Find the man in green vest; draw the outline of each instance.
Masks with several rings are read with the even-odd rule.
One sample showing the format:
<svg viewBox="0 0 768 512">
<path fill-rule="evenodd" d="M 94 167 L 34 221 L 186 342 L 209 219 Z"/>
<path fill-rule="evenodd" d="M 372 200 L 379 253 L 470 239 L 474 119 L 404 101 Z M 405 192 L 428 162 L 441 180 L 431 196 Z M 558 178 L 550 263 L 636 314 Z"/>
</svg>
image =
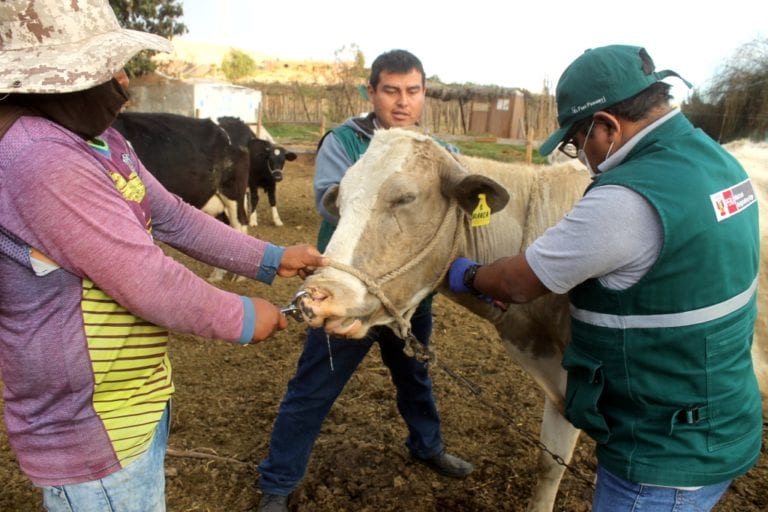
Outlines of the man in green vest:
<svg viewBox="0 0 768 512">
<path fill-rule="evenodd" d="M 571 305 L 571 341 L 562 360 L 568 376 L 565 400 L 566 418 L 596 440 L 598 465 L 593 511 L 667 510 L 686 511 L 711 510 L 734 478 L 747 472 L 759 458 L 762 432 L 761 400 L 750 354 L 756 314 L 756 292 L 759 258 L 758 208 L 751 182 L 741 165 L 670 103 L 670 85 L 660 80 L 677 74 L 670 70 L 656 71 L 648 52 L 638 46 L 614 45 L 587 50 L 562 73 L 556 91 L 559 127 L 542 145 L 539 152 L 547 155 L 556 148 L 583 162 L 595 177 L 581 200 L 568 215 L 518 255 L 481 266 L 467 259 L 456 259 L 448 274 L 453 291 L 479 293 L 507 302 L 524 303 L 546 293 L 568 294 Z"/>
<path fill-rule="evenodd" d="M 268 457 L 261 462 L 259 487 L 264 492 L 259 508 L 261 512 L 286 512 L 288 498 L 304 476 L 311 451 L 325 417 L 346 383 L 375 342 L 379 344 L 383 362 L 389 368 L 397 393 L 397 406 L 408 428 L 407 448 L 415 460 L 446 476 L 463 479 L 474 470 L 471 464 L 446 452 L 440 430 L 440 421 L 432 393 L 431 379 L 424 364 L 403 353 L 404 343 L 390 328 L 378 327 L 364 340 L 347 340 L 328 337 L 322 329 L 310 329 L 294 376 L 289 383 L 273 427 Z M 425 101 L 425 74 L 420 60 L 408 51 L 392 50 L 377 57 L 373 62 L 367 92 L 374 111 L 365 116 L 351 118 L 324 136 L 318 148 L 314 181 L 316 206 L 323 218 L 318 238 L 319 250 L 324 251 L 339 220 L 323 208 L 322 201 L 325 191 L 340 182 L 347 169 L 364 154 L 375 130 L 416 125 L 421 118 Z M 411 321 L 412 333 L 422 343 L 427 345 L 432 329 L 431 297 L 422 302 Z"/>
</svg>

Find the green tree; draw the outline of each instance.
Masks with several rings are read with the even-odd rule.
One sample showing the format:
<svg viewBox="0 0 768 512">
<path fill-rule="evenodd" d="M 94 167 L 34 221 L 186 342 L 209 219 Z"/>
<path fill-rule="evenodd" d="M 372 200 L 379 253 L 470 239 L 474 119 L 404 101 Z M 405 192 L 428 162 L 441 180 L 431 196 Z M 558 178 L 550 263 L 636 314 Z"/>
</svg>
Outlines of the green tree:
<svg viewBox="0 0 768 512">
<path fill-rule="evenodd" d="M 337 86 L 333 92 L 327 115 L 333 123 L 360 112 L 359 100 L 360 96 L 367 101 L 367 92 L 365 88 L 368 76 L 368 71 L 365 67 L 365 55 L 356 43 L 342 46 L 334 52 L 335 60 L 334 71 Z"/>
<path fill-rule="evenodd" d="M 723 116 L 722 107 L 708 102 L 697 89 L 695 90 L 685 102 L 681 105 L 681 109 L 692 122 L 696 126 L 704 131 L 714 139 L 718 141 L 721 129 Z"/>
<path fill-rule="evenodd" d="M 222 60 L 221 69 L 228 81 L 235 81 L 253 75 L 256 70 L 256 62 L 246 53 L 238 49 L 232 47 Z"/>
<path fill-rule="evenodd" d="M 367 81 L 367 71 L 365 67 L 365 55 L 356 43 L 352 43 L 344 46 L 334 51 L 337 77 L 340 82 L 349 83 L 354 83 L 362 80 Z"/>
<path fill-rule="evenodd" d="M 750 138 L 763 141 L 768 135 L 768 37 L 758 37 L 737 49 L 734 53 L 720 68 L 706 89 L 702 94 L 695 94 L 682 107 L 693 123 L 699 126 L 715 139 L 724 143 L 740 138 Z"/>
<path fill-rule="evenodd" d="M 169 38 L 178 35 L 182 35 L 188 31 L 187 27 L 179 21 L 183 15 L 183 9 L 180 0 L 110 0 L 110 4 L 114 11 L 122 27 L 156 34 Z M 155 67 L 154 63 L 150 60 L 152 55 L 157 52 L 147 51 L 142 51 L 129 61 L 125 68 L 130 77 L 135 77 L 153 71 Z"/>
</svg>

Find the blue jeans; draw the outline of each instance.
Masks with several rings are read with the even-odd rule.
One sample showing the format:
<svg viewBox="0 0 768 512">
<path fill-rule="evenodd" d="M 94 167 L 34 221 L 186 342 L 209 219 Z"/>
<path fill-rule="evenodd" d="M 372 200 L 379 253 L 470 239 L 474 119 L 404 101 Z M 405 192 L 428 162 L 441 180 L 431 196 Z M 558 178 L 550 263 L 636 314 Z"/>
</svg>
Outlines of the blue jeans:
<svg viewBox="0 0 768 512">
<path fill-rule="evenodd" d="M 311 452 L 323 422 L 339 394 L 375 341 L 379 343 L 383 362 L 389 368 L 396 391 L 397 407 L 408 428 L 407 447 L 416 458 L 428 458 L 440 453 L 443 449 L 439 418 L 432 392 L 432 384 L 426 366 L 403 353 L 404 342 L 388 328 L 379 327 L 372 330 L 368 337 L 362 340 L 349 340 L 330 338 L 333 367 L 331 371 L 327 335 L 321 329 L 310 329 L 294 376 L 289 383 L 273 427 L 268 456 L 258 465 L 261 476 L 259 486 L 265 493 L 286 496 L 292 492 L 304 476 Z M 420 342 L 426 345 L 432 332 L 432 312 L 417 313 L 411 320 L 412 332 Z"/>
<path fill-rule="evenodd" d="M 165 512 L 165 494 L 164 461 L 169 429 L 170 401 L 156 429 L 148 450 L 137 459 L 122 469 L 104 478 L 77 484 L 42 487 L 44 508 L 49 512 Z"/>
<path fill-rule="evenodd" d="M 617 477 L 598 465 L 597 472 L 597 483 L 592 505 L 592 512 L 620 512 L 624 511 L 639 512 L 707 512 L 713 508 L 730 485 L 731 480 L 702 487 L 696 490 L 685 490 L 632 483 Z"/>
</svg>

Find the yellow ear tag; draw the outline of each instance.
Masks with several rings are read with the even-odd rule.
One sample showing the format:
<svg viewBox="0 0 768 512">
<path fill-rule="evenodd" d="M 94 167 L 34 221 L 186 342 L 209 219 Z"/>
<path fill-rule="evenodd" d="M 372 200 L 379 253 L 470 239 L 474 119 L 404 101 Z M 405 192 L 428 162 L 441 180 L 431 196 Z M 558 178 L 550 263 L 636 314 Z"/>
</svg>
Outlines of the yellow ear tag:
<svg viewBox="0 0 768 512">
<path fill-rule="evenodd" d="M 478 203 L 472 214 L 471 227 L 477 227 L 484 226 L 490 224 L 491 210 L 486 201 L 486 194 L 480 193 L 478 196 Z"/>
</svg>

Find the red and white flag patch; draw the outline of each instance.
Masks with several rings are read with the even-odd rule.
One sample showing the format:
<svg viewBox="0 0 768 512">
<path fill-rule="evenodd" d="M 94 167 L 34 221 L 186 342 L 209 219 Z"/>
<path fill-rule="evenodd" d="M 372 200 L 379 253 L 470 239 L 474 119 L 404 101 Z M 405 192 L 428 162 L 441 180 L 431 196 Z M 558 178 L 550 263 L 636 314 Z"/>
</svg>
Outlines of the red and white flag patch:
<svg viewBox="0 0 768 512">
<path fill-rule="evenodd" d="M 756 202 L 756 197 L 750 180 L 746 179 L 738 184 L 718 192 L 710 195 L 710 196 L 717 220 L 722 221 L 742 211 L 752 204 Z"/>
</svg>

